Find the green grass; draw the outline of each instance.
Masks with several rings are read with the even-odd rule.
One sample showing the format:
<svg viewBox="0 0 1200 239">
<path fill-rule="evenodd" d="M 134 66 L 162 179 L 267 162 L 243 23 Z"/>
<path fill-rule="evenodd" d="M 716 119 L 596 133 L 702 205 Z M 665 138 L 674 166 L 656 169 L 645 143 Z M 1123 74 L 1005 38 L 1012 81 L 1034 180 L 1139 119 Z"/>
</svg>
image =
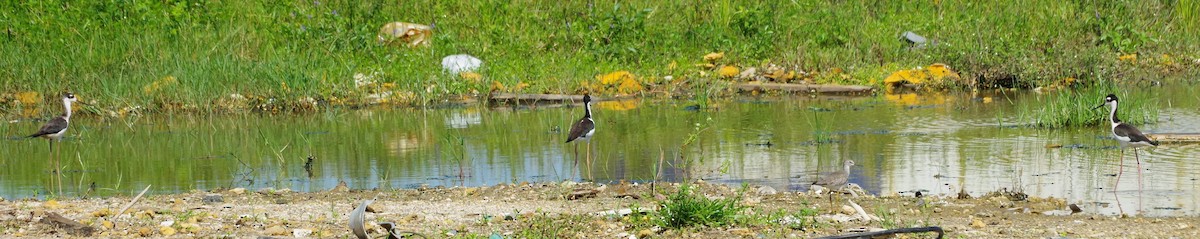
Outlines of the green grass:
<svg viewBox="0 0 1200 239">
<path fill-rule="evenodd" d="M 55 92 L 70 89 L 92 104 L 84 113 L 104 113 L 138 105 L 149 111 L 177 110 L 215 112 L 223 105 L 213 103 L 234 93 L 247 96 L 250 108 L 266 111 L 312 110 L 297 102 L 310 98 L 322 105 L 367 105 L 366 96 L 386 89 L 354 86 L 353 74 L 379 72 L 379 83 L 393 83 L 400 94 L 387 104 L 420 105 L 463 94 L 484 93 L 494 81 L 510 87 L 522 82 L 530 85 L 518 91 L 530 93 L 575 93 L 589 91 L 583 84 L 599 74 L 619 70 L 631 70 L 641 83 L 652 89 L 668 83 L 662 77 L 672 76 L 684 85 L 717 80 L 699 75 L 701 56 L 710 52 L 727 52 L 717 64 L 759 68 L 769 63 L 816 74 L 819 83 L 876 84 L 890 72 L 939 62 L 948 64 L 981 86 L 1038 86 L 1067 77 L 1082 79 L 1110 79 L 1133 74 L 1132 81 L 1167 74 L 1185 74 L 1198 56 L 1198 1 L 1090 1 L 1076 2 L 1017 0 L 982 4 L 972 1 L 710 1 L 565 1 L 561 2 L 484 0 L 352 1 L 289 1 L 262 3 L 250 1 L 127 1 L 63 2 L 52 0 L 0 2 L 0 95 L 3 112 L 15 112 L 13 92 L 40 91 L 45 102 L 55 103 Z M 431 48 L 401 49 L 380 46 L 374 39 L 380 25 L 394 20 L 437 25 Z M 485 61 L 480 83 L 441 74 L 440 57 L 462 53 L 474 54 Z M 937 48 L 908 51 L 898 35 L 910 30 L 940 42 Z M 148 85 L 173 76 L 178 82 L 147 91 Z M 1117 56 L 1137 52 L 1141 58 L 1135 63 L 1117 61 Z M 827 75 L 835 68 L 844 70 L 851 78 Z M 713 90 L 698 86 L 705 98 Z"/>
<path fill-rule="evenodd" d="M 736 218 L 745 207 L 738 205 L 741 197 L 730 197 L 723 199 L 710 199 L 694 193 L 692 187 L 688 185 L 682 185 L 676 193 L 672 194 L 666 201 L 662 202 L 659 211 L 660 225 L 667 228 L 680 228 L 698 226 L 707 226 L 712 227 L 733 224 Z"/>
<path fill-rule="evenodd" d="M 1042 104 L 1023 104 L 1018 115 L 1023 122 L 1030 122 L 1037 127 L 1052 128 L 1093 126 L 1102 124 L 1107 126 L 1109 111 L 1107 107 L 1094 108 L 1104 102 L 1104 97 L 1109 94 L 1116 94 L 1120 100 L 1120 106 L 1118 110 L 1118 117 L 1124 122 L 1136 125 L 1155 123 L 1158 118 L 1158 106 L 1153 94 L 1129 94 L 1113 83 L 1108 83 L 1079 89 L 1058 90 L 1044 95 L 1040 95 L 1037 99 Z"/>
</svg>

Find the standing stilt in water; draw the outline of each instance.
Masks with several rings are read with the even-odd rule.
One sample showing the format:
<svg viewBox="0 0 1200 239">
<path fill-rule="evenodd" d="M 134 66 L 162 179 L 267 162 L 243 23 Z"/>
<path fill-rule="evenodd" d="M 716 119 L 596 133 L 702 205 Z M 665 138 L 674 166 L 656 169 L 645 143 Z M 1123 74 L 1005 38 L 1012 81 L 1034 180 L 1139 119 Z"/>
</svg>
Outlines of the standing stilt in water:
<svg viewBox="0 0 1200 239">
<path fill-rule="evenodd" d="M 59 163 L 55 158 L 54 141 L 61 141 L 68 128 L 72 110 L 71 104 L 76 101 L 76 97 L 72 94 L 68 92 L 63 94 L 62 100 L 65 109 L 62 115 L 51 120 L 43 125 L 38 132 L 28 136 L 29 138 L 42 137 L 49 139 L 49 145 L 51 156 L 51 163 L 54 168 L 52 172 L 57 177 L 58 193 L 61 194 L 61 175 Z M 52 186 L 55 180 L 52 178 Z"/>
<path fill-rule="evenodd" d="M 1159 144 L 1151 140 L 1135 127 L 1131 125 L 1121 122 L 1117 116 L 1117 112 L 1119 99 L 1114 94 L 1110 94 L 1105 97 L 1105 102 L 1093 108 L 1093 110 L 1106 105 L 1110 108 L 1110 115 L 1111 132 L 1113 136 L 1120 144 L 1120 151 L 1119 167 L 1116 180 L 1113 189 L 1115 194 L 1119 184 L 1120 178 L 1123 172 L 1123 156 L 1126 148 L 1133 148 L 1138 169 L 1139 193 L 1142 189 L 1141 180 L 1141 173 L 1142 169 L 1140 163 L 1140 159 L 1137 153 L 1137 147 L 1156 146 Z"/>
<path fill-rule="evenodd" d="M 569 132 L 566 144 L 581 139 L 587 142 L 587 147 L 585 148 L 588 160 L 590 163 L 590 138 L 595 131 L 595 126 L 590 107 L 591 103 L 591 99 L 590 95 L 585 94 L 583 98 L 585 109 L 585 115 L 580 120 L 573 124 Z M 574 168 L 577 168 L 578 162 L 578 143 L 575 146 L 575 157 Z"/>
</svg>

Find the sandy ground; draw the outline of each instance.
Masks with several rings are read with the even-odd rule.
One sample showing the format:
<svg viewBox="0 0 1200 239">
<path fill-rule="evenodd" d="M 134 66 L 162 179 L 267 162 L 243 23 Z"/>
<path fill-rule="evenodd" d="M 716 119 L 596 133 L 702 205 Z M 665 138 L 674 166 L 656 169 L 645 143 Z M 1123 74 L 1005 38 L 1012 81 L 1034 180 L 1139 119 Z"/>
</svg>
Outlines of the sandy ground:
<svg viewBox="0 0 1200 239">
<path fill-rule="evenodd" d="M 347 220 L 354 207 L 366 199 L 375 200 L 365 217 L 371 236 L 381 236 L 384 232 L 375 222 L 394 222 L 400 230 L 415 232 L 430 238 L 463 237 L 523 238 L 534 237 L 581 238 L 809 238 L 850 233 L 859 230 L 908 227 L 941 226 L 950 238 L 1200 238 L 1200 219 L 1194 217 L 1156 218 L 1106 216 L 1084 213 L 1071 214 L 1065 202 L 1053 199 L 1009 197 L 1002 194 L 959 200 L 951 195 L 925 197 L 924 207 L 912 196 L 842 196 L 832 204 L 827 197 L 811 193 L 784 192 L 771 194 L 772 190 L 746 189 L 740 199 L 745 209 L 735 224 L 723 226 L 664 229 L 648 221 L 656 214 L 617 216 L 594 214 L 608 210 L 630 208 L 653 210 L 660 201 L 647 185 L 623 184 L 609 185 L 563 182 L 559 183 L 510 184 L 475 188 L 433 188 L 394 190 L 355 191 L 340 187 L 324 192 L 300 193 L 285 189 L 250 191 L 238 189 L 166 195 L 149 195 L 142 198 L 123 214 L 116 215 L 133 197 L 51 200 L 12 200 L 0 202 L 0 228 L 5 238 L 85 237 L 220 238 L 286 237 L 353 238 Z M 698 192 L 710 198 L 737 197 L 739 189 L 700 182 Z M 860 220 L 848 201 L 853 201 L 878 220 Z M 818 215 L 801 217 L 781 216 L 809 208 Z M 52 222 L 55 214 L 82 225 L 73 226 Z M 593 198 L 569 199 L 574 192 L 597 192 Z M 656 188 L 664 192 L 675 192 L 678 184 L 662 184 Z M 931 234 L 901 234 L 898 238 L 932 238 Z M 814 220 L 818 222 L 798 225 L 795 220 Z"/>
</svg>

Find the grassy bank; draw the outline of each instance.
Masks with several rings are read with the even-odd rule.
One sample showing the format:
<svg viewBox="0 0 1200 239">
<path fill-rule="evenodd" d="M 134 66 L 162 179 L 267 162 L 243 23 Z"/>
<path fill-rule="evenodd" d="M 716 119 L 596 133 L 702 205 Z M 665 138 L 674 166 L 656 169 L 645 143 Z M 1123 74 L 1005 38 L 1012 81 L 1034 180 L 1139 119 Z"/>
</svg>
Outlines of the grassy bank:
<svg viewBox="0 0 1200 239">
<path fill-rule="evenodd" d="M 114 116 L 140 111 L 305 110 L 328 106 L 374 104 L 419 105 L 459 95 L 479 94 L 494 90 L 536 93 L 573 93 L 597 90 L 597 75 L 624 70 L 642 87 L 627 92 L 712 90 L 704 82 L 722 80 L 717 69 L 725 66 L 766 68 L 770 63 L 801 74 L 814 83 L 876 84 L 893 71 L 944 62 L 960 72 L 964 82 L 983 87 L 1031 87 L 1053 84 L 1069 77 L 1085 82 L 1153 79 L 1163 75 L 1194 74 L 1200 54 L 1199 0 L 1065 2 L 1024 0 L 983 4 L 966 1 L 730 1 L 661 3 L 657 1 L 567 1 L 550 4 L 538 1 L 314 1 L 264 3 L 237 1 L 103 1 L 86 3 L 38 1 L 0 3 L 0 56 L 0 108 L 10 114 L 56 101 L 54 92 L 70 89 L 90 104 L 83 111 Z M 431 47 L 412 49 L 381 46 L 375 36 L 381 25 L 394 20 L 436 25 Z M 440 71 L 441 56 L 470 53 L 484 60 L 483 79 L 469 80 Z M 914 31 L 938 42 L 936 46 L 914 51 L 897 38 L 903 31 Z M 710 70 L 695 65 L 705 63 L 701 56 L 714 52 L 726 53 Z M 355 73 L 374 73 L 373 84 L 355 85 Z"/>
</svg>

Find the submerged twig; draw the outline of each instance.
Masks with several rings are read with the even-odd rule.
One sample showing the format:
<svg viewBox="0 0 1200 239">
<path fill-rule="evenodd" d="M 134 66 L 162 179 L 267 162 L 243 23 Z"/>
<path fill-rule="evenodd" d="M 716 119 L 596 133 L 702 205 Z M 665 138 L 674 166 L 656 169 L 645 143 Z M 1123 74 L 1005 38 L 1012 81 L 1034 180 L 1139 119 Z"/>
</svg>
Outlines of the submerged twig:
<svg viewBox="0 0 1200 239">
<path fill-rule="evenodd" d="M 141 198 L 148 190 L 151 186 L 152 185 L 147 185 L 147 187 L 143 190 L 130 202 L 123 207 L 116 215 L 116 216 L 120 216 L 121 215 L 125 212 Z"/>
</svg>

